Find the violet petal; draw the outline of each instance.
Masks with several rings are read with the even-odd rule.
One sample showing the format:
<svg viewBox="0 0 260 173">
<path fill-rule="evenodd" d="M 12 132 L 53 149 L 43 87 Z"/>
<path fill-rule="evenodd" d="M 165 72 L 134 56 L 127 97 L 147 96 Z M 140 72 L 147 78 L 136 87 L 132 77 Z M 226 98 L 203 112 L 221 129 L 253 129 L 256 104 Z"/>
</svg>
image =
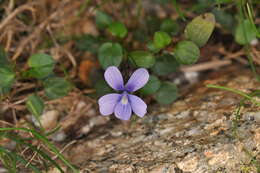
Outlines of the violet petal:
<svg viewBox="0 0 260 173">
<path fill-rule="evenodd" d="M 131 106 L 133 111 L 137 116 L 142 117 L 147 113 L 147 106 L 145 102 L 140 98 L 134 95 L 130 95 L 129 93 L 128 97 L 130 101 Z"/>
<path fill-rule="evenodd" d="M 118 102 L 117 106 L 116 104 L 115 110 L 114 112 L 116 117 L 122 120 L 129 120 L 131 116 L 132 112 L 131 106 L 129 102 L 126 104 L 122 104 L 122 102 Z"/>
<path fill-rule="evenodd" d="M 118 68 L 114 66 L 111 66 L 107 68 L 104 75 L 106 82 L 114 89 L 119 91 L 124 90 L 124 85 L 123 78 L 121 73 L 118 69 Z"/>
<path fill-rule="evenodd" d="M 108 115 L 112 114 L 114 111 L 114 109 L 116 105 L 121 97 L 121 94 L 109 94 L 102 96 L 98 101 L 100 113 L 105 116 Z"/>
<path fill-rule="evenodd" d="M 131 76 L 126 85 L 126 90 L 130 92 L 133 92 L 141 88 L 148 82 L 149 78 L 149 74 L 147 70 L 143 68 L 140 68 L 136 70 Z"/>
</svg>

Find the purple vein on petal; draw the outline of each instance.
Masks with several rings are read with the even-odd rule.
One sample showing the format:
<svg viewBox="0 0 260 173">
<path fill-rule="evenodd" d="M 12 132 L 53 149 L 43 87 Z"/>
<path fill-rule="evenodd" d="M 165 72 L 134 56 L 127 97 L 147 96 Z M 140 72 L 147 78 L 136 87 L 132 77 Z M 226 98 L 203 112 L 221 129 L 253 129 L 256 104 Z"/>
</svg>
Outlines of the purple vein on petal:
<svg viewBox="0 0 260 173">
<path fill-rule="evenodd" d="M 105 72 L 104 76 L 107 83 L 114 89 L 118 91 L 124 90 L 124 85 L 123 78 L 121 73 L 118 69 L 117 67 L 113 66 L 109 67 L 108 67 Z"/>
<path fill-rule="evenodd" d="M 114 112 L 116 117 L 122 120 L 129 120 L 131 116 L 132 112 L 131 105 L 130 106 L 129 101 L 127 104 L 123 104 L 120 102 L 119 101 L 115 108 Z"/>
<path fill-rule="evenodd" d="M 133 92 L 141 88 L 148 82 L 149 78 L 149 74 L 147 70 L 143 68 L 140 68 L 136 70 L 131 76 L 126 85 L 126 90 L 130 92 Z"/>
</svg>

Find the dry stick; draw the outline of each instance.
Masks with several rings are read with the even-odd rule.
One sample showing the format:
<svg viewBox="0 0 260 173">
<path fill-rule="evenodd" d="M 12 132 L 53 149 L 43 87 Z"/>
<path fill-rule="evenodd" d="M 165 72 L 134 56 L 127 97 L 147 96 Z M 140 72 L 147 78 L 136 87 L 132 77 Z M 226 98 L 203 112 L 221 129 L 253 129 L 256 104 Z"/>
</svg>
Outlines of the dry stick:
<svg viewBox="0 0 260 173">
<path fill-rule="evenodd" d="M 78 66 L 77 65 L 75 58 L 65 47 L 61 47 L 57 42 L 53 35 L 53 33 L 50 28 L 51 27 L 47 27 L 47 31 L 48 31 L 50 35 L 52 40 L 57 48 L 65 53 L 71 62 L 74 67 Z"/>
<path fill-rule="evenodd" d="M 58 15 L 60 11 L 59 10 L 57 11 L 52 14 L 44 21 L 37 27 L 31 35 L 24 40 L 22 42 L 19 47 L 18 47 L 16 52 L 12 58 L 10 59 L 15 60 L 20 56 L 20 55 L 24 49 L 33 38 L 37 37 L 46 26 L 49 22 L 49 21 L 53 19 Z"/>
<path fill-rule="evenodd" d="M 228 65 L 229 65 L 233 62 L 230 60 L 216 60 L 214 61 L 213 61 L 197 64 L 190 66 L 183 67 L 182 66 L 181 71 L 186 72 L 195 72 L 207 70 L 216 68 Z"/>
<path fill-rule="evenodd" d="M 0 124 L 5 124 L 11 126 L 13 126 L 16 125 L 3 120 L 0 120 Z"/>
<path fill-rule="evenodd" d="M 61 154 L 70 146 L 77 142 L 77 140 L 74 140 L 72 141 L 67 144 L 59 151 Z M 52 157 L 52 160 L 56 160 L 58 157 L 58 155 L 56 155 Z"/>
<path fill-rule="evenodd" d="M 27 168 L 31 163 L 37 155 L 37 152 L 35 151 L 32 156 L 31 158 L 25 166 Z M 38 151 L 40 149 L 40 145 L 38 145 L 37 147 Z"/>
<path fill-rule="evenodd" d="M 44 21 L 34 30 L 32 34 L 20 43 L 20 45 L 17 49 L 16 53 L 14 55 L 11 59 L 14 60 L 16 60 L 20 55 L 29 42 L 40 34 L 41 32 L 46 26 L 49 22 L 50 21 L 59 15 L 60 12 L 64 12 L 62 10 L 65 5 L 70 1 L 68 0 L 64 0 L 54 13 L 53 13 Z"/>
<path fill-rule="evenodd" d="M 248 64 L 248 61 L 240 57 L 243 55 L 245 55 L 245 53 L 242 49 L 237 52 L 233 53 L 231 53 L 227 51 L 223 48 L 220 48 L 219 51 L 220 53 L 225 55 L 224 58 L 225 59 L 234 59 L 238 61 L 243 64 Z"/>
<path fill-rule="evenodd" d="M 25 10 L 27 10 L 34 11 L 35 9 L 31 7 L 31 5 L 26 4 L 22 6 L 21 6 L 18 8 L 17 8 L 9 15 L 1 22 L 0 26 L 0 30 L 1 30 L 10 22 L 11 22 L 12 19 L 19 13 Z"/>
<path fill-rule="evenodd" d="M 5 48 L 6 52 L 7 51 L 10 49 L 13 38 L 13 31 L 11 30 L 10 29 L 7 33 L 7 40 Z"/>
<path fill-rule="evenodd" d="M 15 125 L 17 125 L 18 121 L 15 110 L 16 109 L 12 109 L 13 120 L 14 120 Z"/>
<path fill-rule="evenodd" d="M 259 65 L 260 65 L 260 51 L 258 51 L 254 48 L 252 48 L 252 56 L 254 61 Z"/>
<path fill-rule="evenodd" d="M 15 0 L 10 0 L 9 3 L 8 7 L 11 11 L 14 7 L 15 5 Z"/>
</svg>

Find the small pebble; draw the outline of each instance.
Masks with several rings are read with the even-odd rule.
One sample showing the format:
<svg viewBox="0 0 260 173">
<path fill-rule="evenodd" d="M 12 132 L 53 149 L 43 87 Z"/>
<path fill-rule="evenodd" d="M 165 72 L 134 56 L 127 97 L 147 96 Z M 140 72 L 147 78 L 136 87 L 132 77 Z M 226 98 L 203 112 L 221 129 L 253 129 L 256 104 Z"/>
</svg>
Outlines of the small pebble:
<svg viewBox="0 0 260 173">
<path fill-rule="evenodd" d="M 0 167 L 0 173 L 7 173 L 8 172 L 7 169 L 3 168 Z"/>
<path fill-rule="evenodd" d="M 60 131 L 52 135 L 52 140 L 56 142 L 61 142 L 65 140 L 67 136 L 64 131 Z"/>
<path fill-rule="evenodd" d="M 59 112 L 55 110 L 50 110 L 52 111 L 48 111 L 44 113 L 42 113 L 44 114 L 40 116 L 40 120 L 43 128 L 46 128 L 44 129 L 48 130 L 52 129 L 56 127 L 58 118 L 59 116 Z M 35 125 L 39 127 L 39 123 L 34 116 L 32 116 L 32 120 Z"/>
</svg>

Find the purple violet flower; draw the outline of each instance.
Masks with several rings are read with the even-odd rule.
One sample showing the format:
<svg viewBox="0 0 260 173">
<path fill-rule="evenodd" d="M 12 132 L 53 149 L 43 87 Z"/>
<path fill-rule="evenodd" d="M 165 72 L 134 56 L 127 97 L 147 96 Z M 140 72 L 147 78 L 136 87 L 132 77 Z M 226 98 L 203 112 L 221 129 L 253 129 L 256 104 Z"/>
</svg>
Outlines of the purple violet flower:
<svg viewBox="0 0 260 173">
<path fill-rule="evenodd" d="M 111 66 L 106 69 L 104 76 L 106 81 L 114 90 L 119 91 L 122 93 L 120 94 L 114 93 L 105 95 L 101 97 L 98 101 L 100 112 L 101 114 L 105 116 L 109 115 L 113 113 L 118 118 L 122 120 L 129 120 L 131 116 L 133 111 L 137 116 L 142 117 L 146 114 L 147 110 L 147 106 L 145 102 L 140 98 L 134 95 L 128 93 L 130 93 L 136 91 L 141 88 L 148 82 L 149 78 L 149 74 L 147 70 L 143 68 L 140 68 L 135 71 L 131 76 L 126 85 L 124 85 L 123 78 L 121 73 L 118 69 L 118 68 L 114 66 Z"/>
</svg>

